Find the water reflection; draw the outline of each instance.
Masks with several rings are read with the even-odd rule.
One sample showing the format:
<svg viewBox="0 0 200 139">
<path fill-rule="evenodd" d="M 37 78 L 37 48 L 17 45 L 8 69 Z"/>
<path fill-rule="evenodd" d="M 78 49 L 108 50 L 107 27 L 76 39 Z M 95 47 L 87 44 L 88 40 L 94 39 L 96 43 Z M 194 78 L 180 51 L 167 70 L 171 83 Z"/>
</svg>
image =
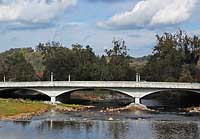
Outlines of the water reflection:
<svg viewBox="0 0 200 139">
<path fill-rule="evenodd" d="M 152 126 L 154 133 L 154 135 L 156 139 L 188 139 L 199 139 L 199 135 L 198 124 L 196 123 L 192 123 L 176 122 L 154 122 L 153 121 Z"/>
<path fill-rule="evenodd" d="M 71 130 L 75 130 L 79 129 L 84 128 L 88 130 L 93 126 L 92 122 L 86 121 L 88 122 L 76 121 L 55 121 L 49 120 L 51 121 L 43 121 L 37 128 L 40 130 L 44 130 L 48 129 L 49 130 L 53 130 L 57 131 L 62 130 L 67 128 Z"/>
<path fill-rule="evenodd" d="M 108 127 L 109 125 L 108 130 L 113 139 L 125 139 L 128 131 L 128 127 L 127 124 L 126 124 L 122 122 L 112 122 L 108 125 Z"/>
<path fill-rule="evenodd" d="M 174 121 L 168 122 L 159 121 L 137 120 L 129 120 L 113 121 L 91 120 L 59 121 L 55 121 L 49 120 L 51 121 L 35 121 L 27 122 L 23 121 L 13 122 L 0 122 L 1 127 L 0 130 L 0 139 L 28 139 L 26 138 L 33 139 L 42 139 L 46 138 L 51 139 L 59 138 L 72 139 L 180 139 L 199 139 L 199 131 L 198 127 L 200 122 L 178 122 Z M 11 130 L 13 132 L 7 132 Z"/>
<path fill-rule="evenodd" d="M 31 124 L 31 121 L 13 121 L 13 124 L 17 125 L 15 126 L 20 126 L 24 128 L 25 128 Z"/>
</svg>

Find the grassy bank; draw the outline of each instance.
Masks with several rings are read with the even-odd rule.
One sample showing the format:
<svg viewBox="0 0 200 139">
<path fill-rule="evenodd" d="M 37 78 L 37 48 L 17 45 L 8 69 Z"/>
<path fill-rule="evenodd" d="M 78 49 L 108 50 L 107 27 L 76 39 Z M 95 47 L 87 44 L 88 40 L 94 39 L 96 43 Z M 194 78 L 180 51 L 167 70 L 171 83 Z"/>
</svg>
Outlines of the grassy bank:
<svg viewBox="0 0 200 139">
<path fill-rule="evenodd" d="M 28 118 L 46 111 L 50 110 L 53 106 L 49 105 L 50 104 L 45 104 L 41 102 L 37 101 L 33 101 L 18 99 L 1 99 L 0 97 L 0 119 L 13 119 Z"/>
</svg>

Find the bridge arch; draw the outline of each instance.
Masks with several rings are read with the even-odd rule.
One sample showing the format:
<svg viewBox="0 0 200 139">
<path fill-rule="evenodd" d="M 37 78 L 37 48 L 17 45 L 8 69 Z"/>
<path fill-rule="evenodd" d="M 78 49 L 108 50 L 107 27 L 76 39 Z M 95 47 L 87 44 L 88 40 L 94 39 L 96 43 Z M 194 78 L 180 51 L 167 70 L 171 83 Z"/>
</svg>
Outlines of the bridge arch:
<svg viewBox="0 0 200 139">
<path fill-rule="evenodd" d="M 143 98 L 150 95 L 163 92 L 170 91 L 184 92 L 192 93 L 196 93 L 200 94 L 200 90 L 196 90 L 186 89 L 159 89 L 161 90 L 156 90 L 147 92 L 141 95 L 140 98 Z"/>
<path fill-rule="evenodd" d="M 116 92 L 118 94 L 124 95 L 124 97 L 127 96 L 125 97 L 132 98 L 134 101 L 134 97 L 130 94 L 121 90 L 109 88 L 96 88 L 90 87 L 92 88 L 80 88 L 70 89 L 69 91 L 69 89 L 65 91 L 59 93 L 56 97 L 56 101 L 61 102 L 64 100 L 65 101 L 69 101 L 70 97 L 70 95 L 77 91 L 87 91 L 87 90 L 91 91 L 95 91 L 96 89 L 103 92 L 107 91 Z"/>
<path fill-rule="evenodd" d="M 141 103 L 148 106 L 149 105 L 147 100 L 153 100 L 151 103 L 151 105 L 159 105 L 167 107 L 175 107 L 179 108 L 184 107 L 199 106 L 200 104 L 199 100 L 200 98 L 200 92 L 199 90 L 183 89 L 162 89 L 164 90 L 159 90 L 150 92 L 142 95 L 140 99 Z"/>
<path fill-rule="evenodd" d="M 47 93 L 36 89 L 28 88 L 2 88 L 4 89 L 0 89 L 0 98 L 20 98 L 27 99 L 42 100 L 50 101 L 50 97 Z"/>
<path fill-rule="evenodd" d="M 56 97 L 61 96 L 59 95 L 68 94 L 66 93 L 70 94 L 76 91 L 82 90 L 86 90 L 87 88 L 66 88 L 68 89 L 64 89 L 60 91 L 56 94 Z M 89 89 L 90 88 L 88 88 L 88 89 Z"/>
</svg>

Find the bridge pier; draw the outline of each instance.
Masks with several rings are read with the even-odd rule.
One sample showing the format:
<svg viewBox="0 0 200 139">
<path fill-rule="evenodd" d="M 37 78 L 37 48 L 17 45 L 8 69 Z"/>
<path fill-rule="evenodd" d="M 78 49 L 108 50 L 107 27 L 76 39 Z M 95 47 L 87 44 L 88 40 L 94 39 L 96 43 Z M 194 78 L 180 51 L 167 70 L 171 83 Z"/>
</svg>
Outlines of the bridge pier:
<svg viewBox="0 0 200 139">
<path fill-rule="evenodd" d="M 135 97 L 135 104 L 141 104 L 140 101 L 140 97 Z"/>
<path fill-rule="evenodd" d="M 52 104 L 56 103 L 56 97 L 55 96 L 51 96 L 51 103 L 54 103 Z"/>
</svg>

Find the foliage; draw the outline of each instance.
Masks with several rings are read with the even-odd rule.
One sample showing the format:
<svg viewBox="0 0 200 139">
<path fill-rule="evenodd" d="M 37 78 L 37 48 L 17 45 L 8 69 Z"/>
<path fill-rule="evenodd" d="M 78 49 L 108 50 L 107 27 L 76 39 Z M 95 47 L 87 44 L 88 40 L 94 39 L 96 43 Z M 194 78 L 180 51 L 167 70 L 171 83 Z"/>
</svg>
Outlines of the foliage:
<svg viewBox="0 0 200 139">
<path fill-rule="evenodd" d="M 182 82 L 192 82 L 193 81 L 193 77 L 192 77 L 190 72 L 189 65 L 182 65 L 182 69 L 180 75 L 179 81 Z"/>
<path fill-rule="evenodd" d="M 108 61 L 105 65 L 106 69 L 107 70 L 103 72 L 106 76 L 107 78 L 104 80 L 134 80 L 135 78 L 135 69 L 130 66 L 130 57 L 128 55 L 128 50 L 125 44 L 125 41 L 123 40 L 113 40 L 113 48 L 112 48 L 108 50 L 107 49 L 105 50 L 106 54 L 107 59 L 108 57 Z"/>
<path fill-rule="evenodd" d="M 36 49 L 36 50 L 42 54 L 45 69 L 44 74 L 45 72 L 44 80 L 49 80 L 51 72 L 55 73 L 54 74 L 54 80 L 68 80 L 69 73 L 71 76 L 71 80 L 125 80 L 129 80 L 134 78 L 130 77 L 130 73 L 135 74 L 133 70 L 129 65 L 129 58 L 127 55 L 127 51 L 124 40 L 123 42 L 117 41 L 113 42 L 114 46 L 110 50 L 106 50 L 106 56 L 99 57 L 94 53 L 92 48 L 88 45 L 85 47 L 79 44 L 73 44 L 71 49 L 65 47 L 60 44 L 55 42 L 44 44 L 39 44 Z"/>
<path fill-rule="evenodd" d="M 136 71 L 140 73 L 142 80 L 151 81 L 178 81 L 185 82 L 200 81 L 200 39 L 197 35 L 191 36 L 180 30 L 175 33 L 165 33 L 161 35 L 156 35 L 157 42 L 153 50 L 152 55 L 141 58 L 133 58 L 128 55 L 128 50 L 124 40 L 113 40 L 113 45 L 110 49 L 106 49 L 104 55 L 100 56 L 96 55 L 91 47 L 88 45 L 84 47 L 80 44 L 74 44 L 69 48 L 64 46 L 58 42 L 39 43 L 35 49 L 31 48 L 23 48 L 11 49 L 8 51 L 0 53 L 0 80 L 3 81 L 4 75 L 8 81 L 25 81 L 46 80 L 50 80 L 51 71 L 54 73 L 54 80 L 58 81 L 63 80 L 68 80 L 69 74 L 72 80 L 102 80 L 107 81 L 111 80 L 118 81 L 122 80 L 129 81 L 134 81 L 135 77 Z"/>
<path fill-rule="evenodd" d="M 190 73 L 193 77 L 197 71 L 192 70 L 196 68 L 189 68 L 187 72 L 183 70 L 184 66 L 182 65 L 189 65 L 189 67 L 194 67 L 194 64 L 196 67 L 199 60 L 200 44 L 200 39 L 196 36 L 191 37 L 187 35 L 187 34 L 180 30 L 178 32 L 174 34 L 170 33 L 165 33 L 161 36 L 157 35 L 156 37 L 157 39 L 157 43 L 155 47 L 154 46 L 153 54 L 146 65 L 143 70 L 143 75 L 145 76 L 145 80 L 151 81 L 188 81 L 188 79 L 187 80 L 185 78 L 183 74 L 187 73 L 189 79 L 189 75 Z"/>
<path fill-rule="evenodd" d="M 2 81 L 4 76 L 5 76 L 7 80 L 12 81 L 29 81 L 34 80 L 35 76 L 35 72 L 32 66 L 26 59 L 24 53 L 24 49 L 11 49 L 10 51 L 6 51 L 5 53 L 0 54 L 1 59 L 0 66 L 0 77 Z"/>
</svg>

